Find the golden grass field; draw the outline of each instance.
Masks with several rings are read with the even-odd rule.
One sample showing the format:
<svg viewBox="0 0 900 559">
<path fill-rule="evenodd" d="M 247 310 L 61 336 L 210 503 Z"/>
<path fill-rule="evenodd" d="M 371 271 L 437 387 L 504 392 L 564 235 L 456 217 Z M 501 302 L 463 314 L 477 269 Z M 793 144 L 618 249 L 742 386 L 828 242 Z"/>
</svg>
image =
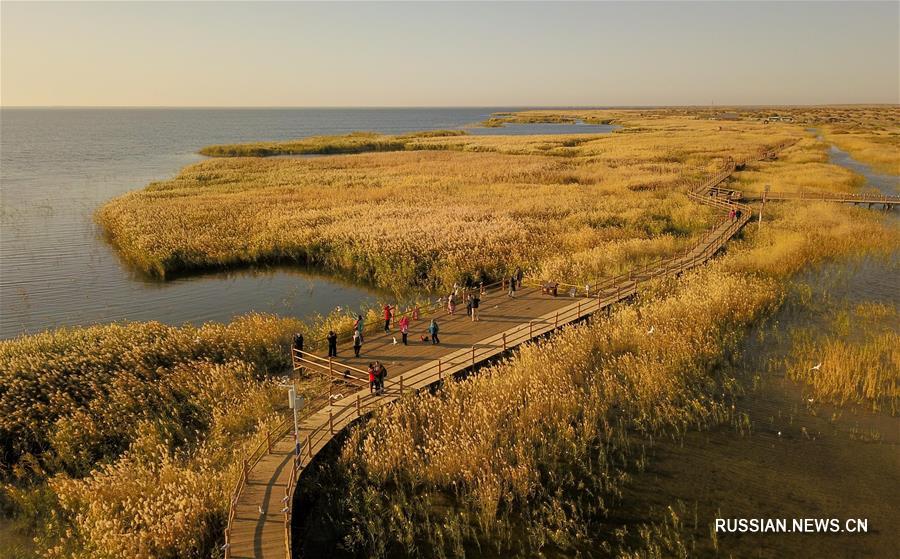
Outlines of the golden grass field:
<svg viewBox="0 0 900 559">
<path fill-rule="evenodd" d="M 576 280 L 613 275 L 653 258 L 677 251 L 708 225 L 711 213 L 686 200 L 685 187 L 719 167 L 726 156 L 749 157 L 765 146 L 805 136 L 797 128 L 746 123 L 725 124 L 683 118 L 651 119 L 632 116 L 621 133 L 599 136 L 418 136 L 401 151 L 316 158 L 215 158 L 186 168 L 176 177 L 114 200 L 99 210 L 97 219 L 124 257 L 143 271 L 160 277 L 203 268 L 270 262 L 303 262 L 399 291 L 413 287 L 442 287 L 468 279 L 498 279 L 519 265 L 540 276 L 564 275 Z"/>
<path fill-rule="evenodd" d="M 215 155 L 343 152 L 347 155 L 307 158 L 216 157 L 185 168 L 177 176 L 108 202 L 96 218 L 126 259 L 147 273 L 163 277 L 202 269 L 273 261 L 309 263 L 399 290 L 442 286 L 466 279 L 494 279 L 520 265 L 536 276 L 578 278 L 610 276 L 685 246 L 717 216 L 687 199 L 687 188 L 715 170 L 726 157 L 747 158 L 763 147 L 796 140 L 775 162 L 751 162 L 728 183 L 738 189 L 846 191 L 860 188 L 862 178 L 827 162 L 826 149 L 805 127 L 852 126 L 859 137 L 884 136 L 896 147 L 897 108 L 788 109 L 795 124 L 708 120 L 702 110 L 525 112 L 511 117 L 522 122 L 573 119 L 620 124 L 619 132 L 600 136 L 481 136 L 438 133 L 390 137 L 368 135 L 210 148 Z M 752 325 L 774 313 L 797 274 L 819 263 L 897 250 L 900 230 L 883 212 L 821 203 L 767 204 L 764 226 L 750 225 L 710 267 L 649 287 L 634 305 L 520 351 L 464 382 L 449 384 L 435 395 L 404 399 L 355 431 L 330 470 L 334 523 L 347 527 L 345 544 L 363 557 L 400 549 L 413 555 L 454 556 L 475 548 L 503 556 L 530 548 L 572 553 L 608 544 L 592 540 L 591 522 L 611 512 L 628 470 L 645 460 L 637 438 L 670 437 L 722 421 L 744 426 L 725 404 L 745 388 L 729 364 Z M 287 368 L 287 343 L 294 330 L 318 337 L 325 328 L 349 329 L 347 316 L 324 316 L 314 323 L 250 314 L 226 325 L 171 327 L 149 322 L 68 328 L 0 342 L 1 508 L 35 544 L 12 550 L 14 557 L 217 557 L 230 489 L 237 477 L 238 458 L 283 411 L 284 392 L 275 385 Z M 896 332 L 870 332 L 859 341 L 797 338 L 794 375 L 817 395 L 838 402 L 859 402 L 897 413 Z M 827 375 L 813 378 L 801 374 L 804 363 L 825 348 Z M 847 143 L 852 155 L 875 162 L 886 147 Z M 862 379 L 847 362 L 880 365 Z M 897 310 L 863 306 L 854 316 L 883 315 Z M 300 387 L 312 399 L 323 387 L 309 378 Z"/>
</svg>

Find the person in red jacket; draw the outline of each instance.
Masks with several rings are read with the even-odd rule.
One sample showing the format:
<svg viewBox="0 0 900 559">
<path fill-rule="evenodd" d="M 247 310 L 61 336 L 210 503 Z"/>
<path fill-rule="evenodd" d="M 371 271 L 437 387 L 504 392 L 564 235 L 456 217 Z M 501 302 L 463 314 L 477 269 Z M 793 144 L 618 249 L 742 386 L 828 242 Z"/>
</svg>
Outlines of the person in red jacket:
<svg viewBox="0 0 900 559">
<path fill-rule="evenodd" d="M 393 314 L 393 308 L 389 304 L 385 304 L 383 308 L 383 317 L 385 321 L 384 328 L 385 333 L 390 333 L 390 327 Z"/>
</svg>

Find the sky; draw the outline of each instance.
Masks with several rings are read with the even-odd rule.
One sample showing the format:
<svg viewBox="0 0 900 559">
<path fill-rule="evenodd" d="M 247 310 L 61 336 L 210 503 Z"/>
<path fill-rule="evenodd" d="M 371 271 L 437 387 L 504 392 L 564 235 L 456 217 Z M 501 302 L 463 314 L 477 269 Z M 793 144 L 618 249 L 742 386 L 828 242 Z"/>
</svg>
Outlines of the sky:
<svg viewBox="0 0 900 559">
<path fill-rule="evenodd" d="M 0 103 L 4 106 L 433 106 L 597 106 L 900 103 L 900 2 L 775 2 L 417 3 L 157 2 L 79 3 L 4 2 L 0 2 Z"/>
</svg>

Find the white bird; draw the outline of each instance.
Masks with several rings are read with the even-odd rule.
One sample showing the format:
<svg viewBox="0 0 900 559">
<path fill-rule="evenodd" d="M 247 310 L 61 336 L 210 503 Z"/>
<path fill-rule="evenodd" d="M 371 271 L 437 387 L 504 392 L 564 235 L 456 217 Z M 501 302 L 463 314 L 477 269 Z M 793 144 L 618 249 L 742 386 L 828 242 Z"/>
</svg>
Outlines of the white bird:
<svg viewBox="0 0 900 559">
<path fill-rule="evenodd" d="M 331 399 L 334 400 L 339 400 L 343 398 L 343 394 L 339 393 L 331 396 Z"/>
<path fill-rule="evenodd" d="M 652 325 L 648 331 L 647 330 L 647 335 L 650 335 L 654 333 L 655 327 L 653 326 Z"/>
<path fill-rule="evenodd" d="M 285 513 L 289 511 L 290 510 L 289 507 L 285 507 L 280 511 L 283 513 Z"/>
<path fill-rule="evenodd" d="M 811 370 L 813 371 L 817 371 L 821 368 L 822 364 L 820 361 L 819 363 L 810 369 Z"/>
<path fill-rule="evenodd" d="M 781 437 L 782 433 L 781 431 L 778 431 L 777 434 L 778 437 Z"/>
<path fill-rule="evenodd" d="M 398 342 L 397 341 L 396 337 L 392 337 L 392 343 L 393 345 L 397 345 Z"/>
<path fill-rule="evenodd" d="M 259 515 L 264 515 L 264 512 L 261 506 L 262 505 L 258 505 L 258 511 Z"/>
</svg>

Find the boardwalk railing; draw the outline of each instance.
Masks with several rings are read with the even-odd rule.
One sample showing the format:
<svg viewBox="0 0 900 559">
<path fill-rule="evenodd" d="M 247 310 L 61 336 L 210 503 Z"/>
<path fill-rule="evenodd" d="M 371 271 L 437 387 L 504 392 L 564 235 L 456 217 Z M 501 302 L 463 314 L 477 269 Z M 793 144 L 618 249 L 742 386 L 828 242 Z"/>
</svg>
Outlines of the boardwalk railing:
<svg viewBox="0 0 900 559">
<path fill-rule="evenodd" d="M 574 288 L 572 303 L 558 310 L 533 319 L 406 372 L 394 380 L 386 382 L 384 391 L 377 395 L 359 392 L 335 402 L 330 399 L 327 407 L 314 412 L 318 422 L 294 442 L 289 474 L 283 496 L 284 548 L 285 558 L 291 559 L 291 538 L 292 502 L 300 472 L 337 433 L 358 419 L 406 394 L 416 392 L 554 330 L 593 314 L 637 293 L 639 285 L 656 279 L 674 276 L 707 261 L 751 219 L 752 211 L 748 205 L 708 195 L 709 190 L 724 182 L 740 164 L 729 158 L 720 170 L 688 192 L 692 200 L 721 209 L 740 211 L 740 217 L 720 219 L 689 248 L 673 256 L 660 259 L 624 274 L 586 284 L 583 294 L 578 291 L 581 286 L 570 283 L 558 283 Z M 251 470 L 265 454 L 272 452 L 272 442 L 291 433 L 291 423 L 286 420 L 266 434 L 266 438 L 242 461 L 242 470 L 232 494 L 225 534 L 225 558 L 230 559 L 231 532 L 237 502 Z M 307 351 L 293 350 L 292 355 L 296 368 L 307 367 L 358 386 L 367 381 L 367 372 L 331 358 L 322 358 Z M 769 159 L 787 144 L 761 150 L 757 155 L 759 159 Z M 485 291 L 505 288 L 505 282 L 496 282 L 482 287 Z M 435 311 L 439 302 L 422 307 L 419 312 Z M 538 283 L 537 279 L 529 278 L 526 283 Z"/>
<path fill-rule="evenodd" d="M 900 196 L 877 193 L 829 193 L 807 192 L 767 192 L 756 194 L 757 193 L 742 194 L 742 199 L 747 200 L 765 200 L 769 201 L 782 200 L 803 200 L 826 201 L 872 204 L 883 204 L 886 206 L 892 206 L 900 203 Z"/>
</svg>

